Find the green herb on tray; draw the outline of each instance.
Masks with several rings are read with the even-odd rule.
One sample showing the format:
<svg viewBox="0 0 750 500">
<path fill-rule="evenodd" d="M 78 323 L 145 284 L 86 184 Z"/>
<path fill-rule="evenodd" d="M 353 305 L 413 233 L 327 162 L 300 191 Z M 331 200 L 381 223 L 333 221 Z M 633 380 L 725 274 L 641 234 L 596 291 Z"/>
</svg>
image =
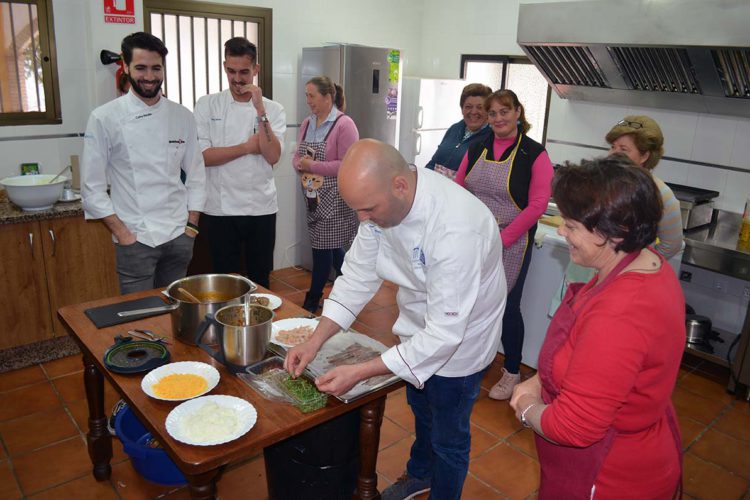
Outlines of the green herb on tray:
<svg viewBox="0 0 750 500">
<path fill-rule="evenodd" d="M 307 380 L 301 377 L 295 379 L 288 376 L 281 382 L 285 390 L 289 394 L 297 401 L 295 405 L 304 413 L 310 412 L 318 409 L 324 407 L 327 401 L 327 395 L 318 391 L 316 387 Z"/>
</svg>

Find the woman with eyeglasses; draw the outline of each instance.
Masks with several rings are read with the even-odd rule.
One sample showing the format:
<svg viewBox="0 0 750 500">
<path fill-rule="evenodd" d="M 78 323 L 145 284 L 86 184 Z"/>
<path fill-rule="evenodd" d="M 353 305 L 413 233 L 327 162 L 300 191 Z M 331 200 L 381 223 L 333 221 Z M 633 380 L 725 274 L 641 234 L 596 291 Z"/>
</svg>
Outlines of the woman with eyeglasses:
<svg viewBox="0 0 750 500">
<path fill-rule="evenodd" d="M 493 134 L 484 141 L 470 146 L 459 167 L 455 181 L 465 187 L 487 205 L 493 213 L 497 221 L 503 246 L 502 264 L 506 275 L 508 293 L 503 320 L 502 342 L 505 356 L 502 378 L 490 389 L 489 396 L 494 399 L 505 400 L 510 398 L 514 386 L 520 382 L 520 367 L 524 334 L 524 326 L 520 308 L 523 287 L 531 257 L 532 244 L 538 219 L 545 213 L 550 196 L 553 167 L 544 147 L 526 135 L 531 126 L 526 119 L 524 108 L 513 91 L 505 89 L 493 93 L 483 102 Z"/>
<path fill-rule="evenodd" d="M 486 140 L 492 133 L 487 121 L 487 113 L 484 107 L 484 99 L 492 93 L 491 87 L 478 83 L 470 83 L 463 88 L 460 98 L 460 103 L 463 119 L 450 127 L 446 132 L 432 159 L 427 163 L 426 167 L 449 178 L 453 179 L 462 159 L 471 145 Z"/>
</svg>

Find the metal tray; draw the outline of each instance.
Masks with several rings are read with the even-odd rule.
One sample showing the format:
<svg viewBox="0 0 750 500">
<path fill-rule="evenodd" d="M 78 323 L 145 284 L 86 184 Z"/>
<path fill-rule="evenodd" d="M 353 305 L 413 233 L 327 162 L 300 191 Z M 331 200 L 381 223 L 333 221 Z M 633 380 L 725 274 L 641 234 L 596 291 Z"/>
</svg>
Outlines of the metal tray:
<svg viewBox="0 0 750 500">
<path fill-rule="evenodd" d="M 696 204 L 709 201 L 719 196 L 720 192 L 671 183 L 664 183 L 671 189 L 678 200 L 689 202 Z"/>
</svg>

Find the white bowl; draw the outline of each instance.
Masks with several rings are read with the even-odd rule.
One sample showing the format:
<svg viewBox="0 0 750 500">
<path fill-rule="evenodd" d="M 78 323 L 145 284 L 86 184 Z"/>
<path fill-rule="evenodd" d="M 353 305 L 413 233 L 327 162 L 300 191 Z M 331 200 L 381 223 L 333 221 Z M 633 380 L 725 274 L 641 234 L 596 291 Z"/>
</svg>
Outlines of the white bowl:
<svg viewBox="0 0 750 500">
<path fill-rule="evenodd" d="M 10 177 L 0 180 L 0 183 L 5 187 L 9 200 L 26 211 L 37 211 L 49 209 L 60 198 L 63 191 L 65 182 L 69 180 L 66 176 L 59 176 L 52 184 L 48 183 L 56 176 L 49 174 L 17 176 Z"/>
</svg>

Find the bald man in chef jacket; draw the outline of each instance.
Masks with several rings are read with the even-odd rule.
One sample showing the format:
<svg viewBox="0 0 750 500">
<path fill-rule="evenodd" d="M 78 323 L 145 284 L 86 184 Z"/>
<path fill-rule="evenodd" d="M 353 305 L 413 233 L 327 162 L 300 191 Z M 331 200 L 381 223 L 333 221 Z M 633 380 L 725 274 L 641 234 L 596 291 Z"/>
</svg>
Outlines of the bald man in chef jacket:
<svg viewBox="0 0 750 500">
<path fill-rule="evenodd" d="M 140 32 L 126 36 L 121 45 L 126 74 L 131 87 L 128 93 L 95 109 L 91 114 L 86 130 L 81 168 L 81 194 L 86 219 L 101 219 L 110 230 L 116 246 L 116 260 L 121 294 L 163 287 L 185 276 L 192 256 L 194 239 L 198 233 L 198 222 L 205 200 L 205 166 L 198 146 L 196 125 L 192 113 L 186 108 L 165 98 L 161 93 L 167 49 L 161 40 L 148 33 Z"/>
</svg>

